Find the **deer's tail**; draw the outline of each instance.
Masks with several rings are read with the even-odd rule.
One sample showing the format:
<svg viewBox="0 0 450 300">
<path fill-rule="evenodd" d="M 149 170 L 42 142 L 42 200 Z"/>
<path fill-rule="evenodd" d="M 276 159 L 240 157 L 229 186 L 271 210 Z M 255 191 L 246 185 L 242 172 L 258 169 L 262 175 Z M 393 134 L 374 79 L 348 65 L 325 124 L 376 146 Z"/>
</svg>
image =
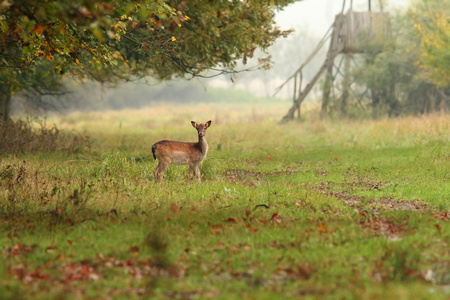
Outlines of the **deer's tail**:
<svg viewBox="0 0 450 300">
<path fill-rule="evenodd" d="M 155 154 L 156 149 L 156 145 L 155 143 L 152 147 L 152 152 L 154 159 L 155 161 L 156 159 L 156 152 Z"/>
</svg>

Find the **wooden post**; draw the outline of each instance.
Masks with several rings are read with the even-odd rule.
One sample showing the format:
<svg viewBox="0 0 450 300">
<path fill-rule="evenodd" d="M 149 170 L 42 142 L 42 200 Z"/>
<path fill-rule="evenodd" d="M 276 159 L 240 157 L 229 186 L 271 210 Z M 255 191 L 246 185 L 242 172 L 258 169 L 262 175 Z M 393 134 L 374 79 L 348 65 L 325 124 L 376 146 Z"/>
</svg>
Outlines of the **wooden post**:
<svg viewBox="0 0 450 300">
<path fill-rule="evenodd" d="M 329 103 L 330 103 L 330 96 L 331 90 L 333 83 L 333 77 L 332 73 L 333 69 L 333 65 L 330 65 L 327 70 L 327 74 L 326 74 L 322 96 L 322 101 L 320 117 L 323 119 L 327 116 Z"/>
<path fill-rule="evenodd" d="M 351 54 L 349 53 L 345 53 L 344 62 L 344 70 L 343 89 L 341 99 L 341 114 L 343 117 L 347 116 L 347 106 L 349 95 L 351 81 L 350 83 L 350 58 Z"/>
</svg>

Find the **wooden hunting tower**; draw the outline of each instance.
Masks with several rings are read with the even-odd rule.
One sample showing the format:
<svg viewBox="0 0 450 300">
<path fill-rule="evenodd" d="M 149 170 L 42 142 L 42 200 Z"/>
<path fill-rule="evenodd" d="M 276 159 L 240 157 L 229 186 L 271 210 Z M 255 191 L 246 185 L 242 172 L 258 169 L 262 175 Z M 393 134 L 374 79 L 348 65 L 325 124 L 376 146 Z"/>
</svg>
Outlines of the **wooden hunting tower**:
<svg viewBox="0 0 450 300">
<path fill-rule="evenodd" d="M 337 73 L 343 74 L 343 85 L 349 89 L 351 84 L 348 81 L 348 70 L 350 66 L 350 54 L 359 54 L 364 53 L 365 46 L 369 43 L 377 43 L 382 44 L 390 38 L 389 23 L 389 15 L 384 12 L 359 12 L 353 11 L 351 7 L 345 14 L 342 12 L 335 16 L 335 21 L 311 55 L 306 60 L 293 75 L 290 76 L 282 85 L 277 88 L 277 92 L 290 81 L 294 79 L 294 90 L 293 105 L 286 115 L 283 117 L 282 122 L 293 119 L 296 111 L 297 111 L 300 118 L 300 106 L 308 94 L 312 89 L 318 80 L 326 71 L 328 75 L 325 80 L 322 105 L 322 112 L 326 111 L 328 106 L 329 101 L 330 91 L 334 81 L 333 70 L 335 66 L 335 60 L 337 56 L 343 54 L 344 64 L 344 72 L 341 73 L 338 66 Z M 303 74 L 302 73 L 303 68 L 307 65 L 318 52 L 325 43 L 328 38 L 330 42 L 326 58 L 319 70 L 307 85 L 302 89 Z M 349 91 L 344 88 L 342 97 L 342 101 L 346 101 Z"/>
</svg>

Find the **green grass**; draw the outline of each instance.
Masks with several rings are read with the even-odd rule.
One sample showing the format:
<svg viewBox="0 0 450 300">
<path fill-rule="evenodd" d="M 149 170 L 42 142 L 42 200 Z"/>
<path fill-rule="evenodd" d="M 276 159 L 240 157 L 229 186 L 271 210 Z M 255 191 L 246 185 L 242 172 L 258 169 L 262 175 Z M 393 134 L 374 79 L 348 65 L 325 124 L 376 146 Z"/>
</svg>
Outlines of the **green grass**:
<svg viewBox="0 0 450 300">
<path fill-rule="evenodd" d="M 178 115 L 167 115 L 164 106 L 139 112 L 60 116 L 48 120 L 58 124 L 59 128 L 74 129 L 92 139 L 91 149 L 73 153 L 63 150 L 5 156 L 0 159 L 0 299 L 130 299 L 145 298 L 168 299 L 276 299 L 280 298 L 347 299 L 448 299 L 450 292 L 449 218 L 450 122 L 448 116 L 440 116 L 359 122 L 325 122 L 314 120 L 277 126 L 275 106 L 258 112 L 254 121 L 241 121 L 256 112 L 248 107 L 241 108 L 243 116 L 237 113 L 235 107 L 202 106 L 178 108 L 185 122 L 176 121 Z M 170 166 L 162 183 L 154 183 L 152 171 L 156 165 L 151 156 L 151 144 L 164 138 L 188 141 L 195 139 L 195 132 L 189 123 L 192 118 L 198 121 L 214 120 L 208 134 L 210 151 L 202 167 L 202 183 L 188 182 L 187 166 Z M 215 115 L 222 123 L 208 116 Z"/>
</svg>

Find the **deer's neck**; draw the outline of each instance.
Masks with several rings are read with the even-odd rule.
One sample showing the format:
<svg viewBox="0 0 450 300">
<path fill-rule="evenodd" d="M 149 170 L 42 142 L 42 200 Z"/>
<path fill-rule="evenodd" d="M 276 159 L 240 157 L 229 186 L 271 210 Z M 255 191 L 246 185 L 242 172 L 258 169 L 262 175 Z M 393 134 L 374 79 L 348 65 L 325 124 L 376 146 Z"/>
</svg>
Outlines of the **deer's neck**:
<svg viewBox="0 0 450 300">
<path fill-rule="evenodd" d="M 208 145 L 206 139 L 206 138 L 204 135 L 203 137 L 199 136 L 199 141 L 198 143 L 200 147 L 200 149 L 202 153 L 202 154 L 206 155 L 208 150 Z"/>
</svg>

